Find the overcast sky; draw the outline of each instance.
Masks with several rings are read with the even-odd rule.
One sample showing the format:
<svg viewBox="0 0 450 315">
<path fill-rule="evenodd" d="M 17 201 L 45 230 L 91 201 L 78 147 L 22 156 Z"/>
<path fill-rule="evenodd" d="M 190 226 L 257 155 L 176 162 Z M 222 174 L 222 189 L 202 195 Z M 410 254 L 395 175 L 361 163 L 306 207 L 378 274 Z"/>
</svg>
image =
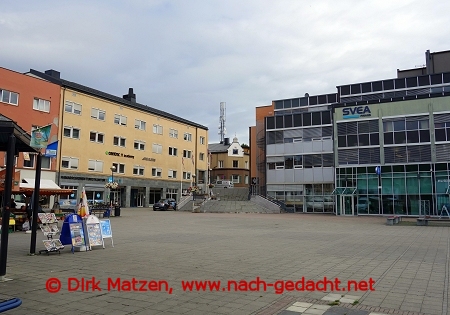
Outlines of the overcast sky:
<svg viewBox="0 0 450 315">
<path fill-rule="evenodd" d="M 414 68 L 425 63 L 425 50 L 436 51 L 450 50 L 450 1 L 434 0 L 369 0 L 277 0 L 191 0 L 169 1 L 158 0 L 88 1 L 2 0 L 2 12 L 0 16 L 0 66 L 19 72 L 27 72 L 30 68 L 41 71 L 52 69 L 60 71 L 62 78 L 118 96 L 125 95 L 132 86 L 139 102 L 209 127 L 209 143 L 219 142 L 218 128 L 220 102 L 226 102 L 226 126 L 230 139 L 236 134 L 240 143 L 248 143 L 248 127 L 255 124 L 255 107 L 270 104 L 273 100 L 336 92 L 336 85 L 396 77 L 396 69 Z"/>
</svg>

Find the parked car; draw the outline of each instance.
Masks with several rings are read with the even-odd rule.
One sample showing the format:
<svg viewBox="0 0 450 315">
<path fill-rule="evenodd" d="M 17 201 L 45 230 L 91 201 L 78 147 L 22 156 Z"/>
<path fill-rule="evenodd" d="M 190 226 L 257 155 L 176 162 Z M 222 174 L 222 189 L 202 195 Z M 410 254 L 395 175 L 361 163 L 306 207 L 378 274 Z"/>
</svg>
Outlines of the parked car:
<svg viewBox="0 0 450 315">
<path fill-rule="evenodd" d="M 153 205 L 153 209 L 154 211 L 161 210 L 166 210 L 171 209 L 176 210 L 177 204 L 175 200 L 176 199 L 172 199 L 168 198 L 170 199 L 162 199 Z"/>
<path fill-rule="evenodd" d="M 214 183 L 214 187 L 217 188 L 234 188 L 234 183 L 232 181 L 222 180 L 218 180 Z"/>
</svg>

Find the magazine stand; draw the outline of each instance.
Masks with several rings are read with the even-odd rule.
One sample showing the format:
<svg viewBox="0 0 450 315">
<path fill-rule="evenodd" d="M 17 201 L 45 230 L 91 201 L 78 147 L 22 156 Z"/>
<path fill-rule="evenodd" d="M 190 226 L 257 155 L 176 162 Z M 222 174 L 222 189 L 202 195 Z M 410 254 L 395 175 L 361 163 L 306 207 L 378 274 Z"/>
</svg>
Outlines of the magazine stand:
<svg viewBox="0 0 450 315">
<path fill-rule="evenodd" d="M 44 245 L 46 249 L 39 251 L 39 254 L 43 253 L 47 253 L 48 255 L 52 252 L 57 252 L 59 255 L 61 249 L 64 249 L 64 246 L 59 239 L 52 238 L 57 235 L 59 232 L 57 219 L 54 213 L 39 213 L 38 215 L 40 222 L 41 220 L 40 228 L 43 233 L 47 238 L 47 240 L 43 240 Z"/>
<path fill-rule="evenodd" d="M 79 215 L 75 214 L 66 215 L 62 228 L 60 236 L 60 240 L 63 245 L 72 245 L 72 253 L 76 251 L 87 251 L 88 247 L 86 241 L 84 230 L 84 224 L 83 220 Z"/>
</svg>

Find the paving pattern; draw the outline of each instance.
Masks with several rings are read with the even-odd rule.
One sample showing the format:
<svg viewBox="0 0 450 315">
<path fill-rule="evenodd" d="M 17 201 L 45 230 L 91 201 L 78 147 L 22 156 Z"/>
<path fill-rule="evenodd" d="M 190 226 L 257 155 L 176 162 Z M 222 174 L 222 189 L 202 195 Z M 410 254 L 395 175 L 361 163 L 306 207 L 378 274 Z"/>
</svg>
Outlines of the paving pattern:
<svg viewBox="0 0 450 315">
<path fill-rule="evenodd" d="M 7 277 L 14 280 L 0 283 L 0 300 L 15 297 L 21 298 L 24 304 L 6 314 L 106 314 L 111 315 L 134 314 L 248 314 L 260 315 L 275 314 L 355 315 L 402 314 L 449 315 L 449 259 L 450 227 L 402 225 L 386 226 L 384 218 L 370 217 L 342 217 L 308 214 L 270 214 L 162 212 L 155 212 L 150 209 L 122 209 L 122 217 L 111 217 L 114 241 L 114 249 L 106 239 L 106 248 L 72 254 L 68 247 L 59 255 L 43 255 L 29 256 L 30 234 L 18 232 L 10 234 Z M 375 291 L 293 291 L 286 288 L 277 294 L 274 287 L 267 286 L 267 290 L 230 292 L 225 290 L 227 280 L 255 281 L 258 277 L 271 284 L 279 280 L 298 280 L 303 278 L 315 281 L 338 278 L 342 283 L 373 279 Z M 108 279 L 166 280 L 173 290 L 171 294 L 167 292 L 130 292 L 114 289 L 107 291 Z M 220 290 L 182 291 L 181 280 L 221 280 Z M 101 291 L 68 292 L 69 279 L 93 279 L 100 282 Z M 51 294 L 46 291 L 46 280 L 57 277 L 62 283 L 61 292 Z M 37 249 L 42 249 L 43 236 L 39 231 Z"/>
</svg>

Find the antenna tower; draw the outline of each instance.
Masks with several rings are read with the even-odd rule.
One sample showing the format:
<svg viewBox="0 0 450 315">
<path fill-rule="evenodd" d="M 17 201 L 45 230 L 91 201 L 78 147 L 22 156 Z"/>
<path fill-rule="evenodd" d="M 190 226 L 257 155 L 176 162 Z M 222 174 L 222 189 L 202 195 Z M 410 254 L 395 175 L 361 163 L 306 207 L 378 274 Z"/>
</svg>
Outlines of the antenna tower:
<svg viewBox="0 0 450 315">
<path fill-rule="evenodd" d="M 225 102 L 221 102 L 220 105 L 220 109 L 219 128 L 218 126 L 219 131 L 218 133 L 220 136 L 220 143 L 224 143 L 224 139 L 226 134 L 226 129 L 225 125 L 226 117 L 226 104 Z"/>
</svg>

